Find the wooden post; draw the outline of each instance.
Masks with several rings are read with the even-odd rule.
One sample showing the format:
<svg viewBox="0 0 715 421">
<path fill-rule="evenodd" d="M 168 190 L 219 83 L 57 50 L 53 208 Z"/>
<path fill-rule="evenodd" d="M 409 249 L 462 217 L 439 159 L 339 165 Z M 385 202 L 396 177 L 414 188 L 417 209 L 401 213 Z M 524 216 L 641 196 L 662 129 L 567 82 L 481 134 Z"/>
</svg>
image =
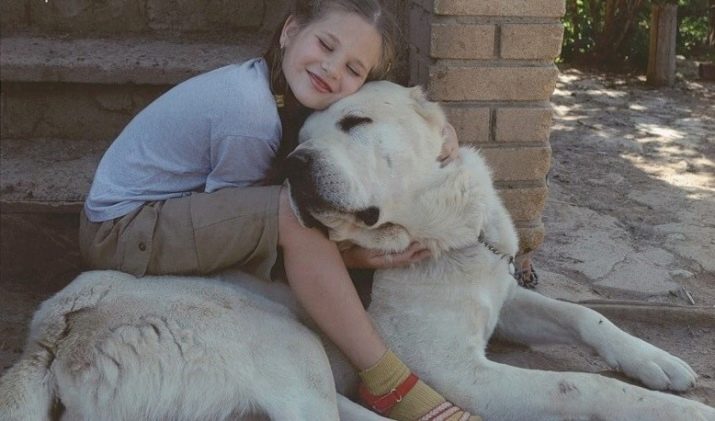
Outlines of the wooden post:
<svg viewBox="0 0 715 421">
<path fill-rule="evenodd" d="M 650 27 L 649 55 L 647 71 L 647 82 L 652 85 L 657 86 L 673 86 L 675 79 L 676 49 L 677 21 L 677 5 L 673 4 L 661 4 L 659 5 L 653 5 L 651 14 Z"/>
</svg>

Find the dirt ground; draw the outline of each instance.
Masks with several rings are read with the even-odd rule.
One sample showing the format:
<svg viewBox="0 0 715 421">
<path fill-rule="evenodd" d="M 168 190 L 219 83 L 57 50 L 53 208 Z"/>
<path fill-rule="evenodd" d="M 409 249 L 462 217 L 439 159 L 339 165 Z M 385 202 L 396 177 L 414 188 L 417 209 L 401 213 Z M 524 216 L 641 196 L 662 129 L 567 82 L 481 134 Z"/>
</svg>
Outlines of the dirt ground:
<svg viewBox="0 0 715 421">
<path fill-rule="evenodd" d="M 715 83 L 682 79 L 672 88 L 649 88 L 642 79 L 589 73 L 575 69 L 563 69 L 552 101 L 555 109 L 551 141 L 553 156 L 549 182 L 550 195 L 544 214 L 546 233 L 545 245 L 537 252 L 536 260 L 548 279 L 559 281 L 564 275 L 570 279 L 564 296 L 578 300 L 592 298 L 631 299 L 689 305 L 715 306 Z"/>
<path fill-rule="evenodd" d="M 601 304 L 591 304 L 624 328 L 685 359 L 701 376 L 700 386 L 686 395 L 715 406 L 715 220 L 715 83 L 695 81 L 691 71 L 672 88 L 653 89 L 646 86 L 642 78 L 607 75 L 565 67 L 552 100 L 555 112 L 551 141 L 553 158 L 549 181 L 550 195 L 544 214 L 546 240 L 533 259 L 542 280 L 537 291 L 551 296 L 576 301 L 590 300 L 616 302 L 617 311 Z M 50 294 L 61 287 L 63 280 L 54 278 L 40 285 L 5 278 L 0 281 L 0 373 L 20 355 L 28 322 L 35 307 Z M 552 347 L 532 350 L 500 344 L 492 349 L 492 358 L 520 366 L 561 370 L 574 369 L 611 374 L 601 362 L 586 351 L 570 347 Z M 627 305 L 617 305 L 627 299 Z"/>
<path fill-rule="evenodd" d="M 691 63 L 680 61 L 679 66 L 680 77 L 674 87 L 657 89 L 647 86 L 643 77 L 616 76 L 571 68 L 563 68 L 552 100 L 554 112 L 551 140 L 553 155 L 549 181 L 549 197 L 544 213 L 546 239 L 533 259 L 542 280 L 537 290 L 549 296 L 584 302 L 623 302 L 628 310 L 610 317 L 625 330 L 652 342 L 686 360 L 700 375 L 699 387 L 686 395 L 715 406 L 715 219 L 715 83 L 696 80 Z M 599 361 L 588 356 L 573 362 L 573 354 L 562 349 L 558 354 L 570 355 L 562 367 L 599 372 Z M 521 354 L 535 365 L 559 369 L 547 360 L 551 353 L 536 355 Z M 640 309 L 648 309 L 648 317 L 636 316 Z"/>
</svg>

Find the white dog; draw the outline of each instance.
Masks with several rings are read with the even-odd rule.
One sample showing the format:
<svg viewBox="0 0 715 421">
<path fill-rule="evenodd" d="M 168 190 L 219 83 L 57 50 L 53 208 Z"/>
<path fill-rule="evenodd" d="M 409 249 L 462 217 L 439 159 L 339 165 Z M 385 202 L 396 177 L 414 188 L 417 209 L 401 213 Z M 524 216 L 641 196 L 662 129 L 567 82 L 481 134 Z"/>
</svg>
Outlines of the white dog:
<svg viewBox="0 0 715 421">
<path fill-rule="evenodd" d="M 415 372 L 458 405 L 489 420 L 715 420 L 715 409 L 700 403 L 592 374 L 521 369 L 489 361 L 484 351 L 492 332 L 522 343 L 581 343 L 596 350 L 610 365 L 653 389 L 683 391 L 695 385 L 696 373 L 681 360 L 618 329 L 603 316 L 584 307 L 554 300 L 518 287 L 510 273 L 510 259 L 518 249 L 515 229 L 491 182 L 488 169 L 477 152 L 463 147 L 458 158 L 442 168 L 436 158 L 441 152 L 444 115 L 437 105 L 426 101 L 421 91 L 378 81 L 310 118 L 301 132 L 301 144 L 289 159 L 292 204 L 305 224 L 325 227 L 332 238 L 386 251 L 404 250 L 413 240 L 429 247 L 434 257 L 410 267 L 376 272 L 369 313 L 389 346 Z M 48 420 L 55 400 L 62 402 L 65 419 L 221 420 L 255 410 L 278 420 L 380 419 L 341 396 L 353 394 L 357 381 L 354 371 L 332 344 L 320 341 L 284 284 L 263 282 L 241 274 L 226 274 L 220 279 L 165 277 L 136 278 L 116 272 L 91 272 L 81 275 L 60 293 L 43 303 L 34 318 L 23 358 L 0 379 L 0 420 Z"/>
</svg>

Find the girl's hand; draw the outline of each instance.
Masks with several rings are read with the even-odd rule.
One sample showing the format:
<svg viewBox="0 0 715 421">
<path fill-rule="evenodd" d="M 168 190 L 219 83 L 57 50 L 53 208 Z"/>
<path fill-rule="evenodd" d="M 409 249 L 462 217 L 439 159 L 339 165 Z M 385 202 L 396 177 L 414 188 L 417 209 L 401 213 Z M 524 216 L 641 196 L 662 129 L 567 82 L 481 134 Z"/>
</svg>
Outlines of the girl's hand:
<svg viewBox="0 0 715 421">
<path fill-rule="evenodd" d="M 402 252 L 394 253 L 385 253 L 381 251 L 363 248 L 358 246 L 353 246 L 341 252 L 343 260 L 347 268 L 356 269 L 382 269 L 408 266 L 410 264 L 418 262 L 429 256 L 430 252 L 424 246 L 414 241 L 407 249 Z"/>
<path fill-rule="evenodd" d="M 445 139 L 445 141 L 442 146 L 442 150 L 438 158 L 439 163 L 440 161 L 442 168 L 450 162 L 457 158 L 459 149 L 459 145 L 457 136 L 456 132 L 454 128 L 450 123 L 446 123 L 442 130 L 442 134 Z"/>
</svg>

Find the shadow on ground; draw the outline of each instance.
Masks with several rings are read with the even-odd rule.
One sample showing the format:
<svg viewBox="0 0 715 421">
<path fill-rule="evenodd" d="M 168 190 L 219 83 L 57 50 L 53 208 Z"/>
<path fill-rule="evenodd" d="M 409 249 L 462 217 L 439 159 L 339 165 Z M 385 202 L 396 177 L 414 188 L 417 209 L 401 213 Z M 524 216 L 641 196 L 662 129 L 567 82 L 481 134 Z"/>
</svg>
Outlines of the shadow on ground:
<svg viewBox="0 0 715 421">
<path fill-rule="evenodd" d="M 640 80 L 586 73 L 571 68 L 563 71 L 553 99 L 555 114 L 552 135 L 553 160 L 549 183 L 550 195 L 544 215 L 547 234 L 544 246 L 538 251 L 537 260 L 543 270 L 572 278 L 583 288 L 575 291 L 577 298 L 600 297 L 715 306 L 715 146 L 715 84 L 681 81 L 675 88 L 651 89 Z"/>
<path fill-rule="evenodd" d="M 576 301 L 591 300 L 630 300 L 649 305 L 676 305 L 683 318 L 675 321 L 655 311 L 650 319 L 635 321 L 623 313 L 616 321 L 628 331 L 649 340 L 691 363 L 702 378 L 692 397 L 715 405 L 715 358 L 710 354 L 715 347 L 715 331 L 696 328 L 703 319 L 715 320 L 715 84 L 681 79 L 675 87 L 657 89 L 646 86 L 643 79 L 593 73 L 576 69 L 563 69 L 552 101 L 555 111 L 551 139 L 553 158 L 549 179 L 549 197 L 544 214 L 546 239 L 534 258 L 543 280 L 537 290 L 547 295 Z"/>
</svg>

